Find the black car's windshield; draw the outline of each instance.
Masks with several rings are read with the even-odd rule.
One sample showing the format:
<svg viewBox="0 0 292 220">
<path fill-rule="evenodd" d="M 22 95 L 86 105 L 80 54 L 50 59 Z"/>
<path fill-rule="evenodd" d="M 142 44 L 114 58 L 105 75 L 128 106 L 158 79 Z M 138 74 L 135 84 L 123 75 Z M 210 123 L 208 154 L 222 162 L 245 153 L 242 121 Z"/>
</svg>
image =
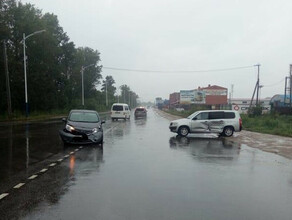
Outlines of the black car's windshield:
<svg viewBox="0 0 292 220">
<path fill-rule="evenodd" d="M 99 121 L 99 118 L 97 114 L 93 112 L 72 112 L 70 115 L 69 119 L 70 121 L 81 122 L 86 122 L 95 123 Z"/>
</svg>

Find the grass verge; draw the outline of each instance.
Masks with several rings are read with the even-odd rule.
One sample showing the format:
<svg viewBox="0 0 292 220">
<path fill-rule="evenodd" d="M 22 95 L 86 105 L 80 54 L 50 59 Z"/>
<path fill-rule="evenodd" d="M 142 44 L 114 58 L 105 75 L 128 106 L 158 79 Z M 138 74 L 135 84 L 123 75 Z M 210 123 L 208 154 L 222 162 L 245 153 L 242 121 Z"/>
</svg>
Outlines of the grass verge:
<svg viewBox="0 0 292 220">
<path fill-rule="evenodd" d="M 283 136 L 292 137 L 292 116 L 282 115 L 275 115 L 271 114 L 269 115 L 263 115 L 259 116 L 251 117 L 247 115 L 242 115 L 243 127 L 243 129 L 247 130 L 252 131 L 269 134 L 279 135 Z"/>
<path fill-rule="evenodd" d="M 11 118 L 8 117 L 8 115 L 0 115 L 0 122 L 7 122 L 14 121 L 18 122 L 33 121 L 38 121 L 45 120 L 56 119 L 64 117 L 67 117 L 70 110 L 55 110 L 57 111 L 45 112 L 31 112 L 33 113 L 29 114 L 29 117 L 26 117 L 23 113 L 19 112 L 14 112 Z M 106 111 L 102 112 L 99 112 L 100 115 L 106 113 Z"/>
</svg>

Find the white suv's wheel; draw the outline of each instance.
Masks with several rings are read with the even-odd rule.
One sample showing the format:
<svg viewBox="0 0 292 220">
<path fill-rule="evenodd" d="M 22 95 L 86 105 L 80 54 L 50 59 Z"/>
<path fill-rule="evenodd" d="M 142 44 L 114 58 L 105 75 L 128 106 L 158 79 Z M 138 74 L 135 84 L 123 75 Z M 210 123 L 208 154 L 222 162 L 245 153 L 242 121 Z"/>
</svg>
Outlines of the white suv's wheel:
<svg viewBox="0 0 292 220">
<path fill-rule="evenodd" d="M 186 136 L 189 134 L 189 128 L 186 126 L 181 126 L 178 131 L 178 135 L 185 137 Z"/>
<path fill-rule="evenodd" d="M 232 136 L 234 131 L 233 127 L 227 126 L 229 127 L 225 127 L 223 131 L 223 135 L 227 137 L 231 137 Z"/>
</svg>

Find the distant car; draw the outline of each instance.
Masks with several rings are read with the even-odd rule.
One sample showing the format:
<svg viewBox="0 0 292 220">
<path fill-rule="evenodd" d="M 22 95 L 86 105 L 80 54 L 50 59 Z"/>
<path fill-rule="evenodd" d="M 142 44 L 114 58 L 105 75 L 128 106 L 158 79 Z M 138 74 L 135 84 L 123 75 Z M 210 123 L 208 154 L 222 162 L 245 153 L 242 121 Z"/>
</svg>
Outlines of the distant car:
<svg viewBox="0 0 292 220">
<path fill-rule="evenodd" d="M 111 111 L 111 115 L 112 121 L 120 119 L 125 119 L 123 120 L 130 119 L 130 113 L 131 115 L 130 109 L 128 105 L 124 103 L 114 103 L 112 106 Z"/>
<path fill-rule="evenodd" d="M 134 114 L 135 118 L 146 118 L 147 116 L 147 111 L 145 107 L 137 107 L 135 110 Z"/>
<path fill-rule="evenodd" d="M 223 110 L 222 111 L 218 110 L 209 110 L 205 111 L 198 111 L 194 113 L 186 118 L 176 120 L 171 122 L 169 127 L 170 131 L 176 133 L 180 136 L 186 136 L 190 133 L 215 133 L 221 136 L 221 135 L 229 137 L 233 135 L 233 133 L 241 131 L 242 127 L 242 121 L 240 115 L 237 111 Z"/>
<path fill-rule="evenodd" d="M 99 115 L 96 111 L 88 110 L 71 110 L 67 119 L 65 118 L 62 119 L 66 124 L 64 129 L 59 131 L 60 136 L 64 144 L 92 144 L 90 143 L 103 144 L 103 133 L 102 124 L 106 122 L 100 119 Z"/>
</svg>

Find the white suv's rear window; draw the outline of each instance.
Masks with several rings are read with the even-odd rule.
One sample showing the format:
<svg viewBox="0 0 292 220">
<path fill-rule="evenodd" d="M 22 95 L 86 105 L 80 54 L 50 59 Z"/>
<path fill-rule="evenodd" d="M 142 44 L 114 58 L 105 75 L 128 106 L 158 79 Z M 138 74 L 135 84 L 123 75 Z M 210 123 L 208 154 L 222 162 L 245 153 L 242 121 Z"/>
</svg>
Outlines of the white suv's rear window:
<svg viewBox="0 0 292 220">
<path fill-rule="evenodd" d="M 112 108 L 113 111 L 123 111 L 123 106 L 121 105 L 114 105 Z"/>
<path fill-rule="evenodd" d="M 235 113 L 233 112 L 225 112 L 224 115 L 226 119 L 231 119 L 235 118 Z"/>
</svg>

